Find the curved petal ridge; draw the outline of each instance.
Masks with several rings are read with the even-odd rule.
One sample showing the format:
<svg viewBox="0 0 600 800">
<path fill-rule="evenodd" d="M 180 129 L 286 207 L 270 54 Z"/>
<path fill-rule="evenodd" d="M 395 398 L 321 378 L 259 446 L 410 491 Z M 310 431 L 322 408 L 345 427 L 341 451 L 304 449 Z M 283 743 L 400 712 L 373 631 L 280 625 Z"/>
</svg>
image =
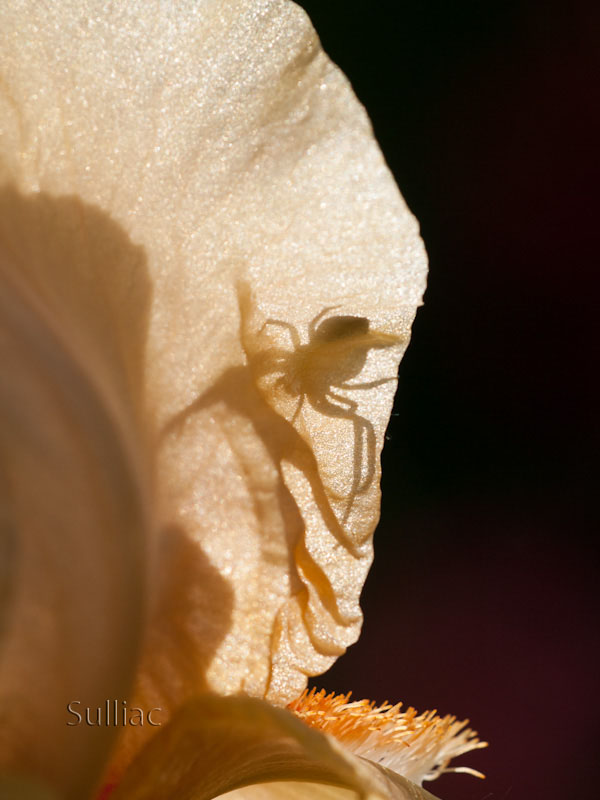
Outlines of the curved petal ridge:
<svg viewBox="0 0 600 800">
<path fill-rule="evenodd" d="M 4 375 L 0 387 L 0 509 L 11 543 L 7 568 L 13 579 L 5 600 L 3 637 L 0 646 L 0 764 L 12 772 L 37 777 L 63 797 L 74 800 L 87 794 L 99 776 L 114 730 L 69 726 L 68 704 L 76 700 L 80 709 L 102 706 L 107 698 L 127 697 L 137 659 L 145 602 L 146 550 L 150 523 L 144 472 L 132 447 L 131 433 L 122 430 L 114 411 L 117 393 L 110 397 L 109 386 L 99 387 L 61 335 L 60 325 L 23 283 L 15 264 L 3 252 L 0 261 L 0 350 Z"/>
</svg>

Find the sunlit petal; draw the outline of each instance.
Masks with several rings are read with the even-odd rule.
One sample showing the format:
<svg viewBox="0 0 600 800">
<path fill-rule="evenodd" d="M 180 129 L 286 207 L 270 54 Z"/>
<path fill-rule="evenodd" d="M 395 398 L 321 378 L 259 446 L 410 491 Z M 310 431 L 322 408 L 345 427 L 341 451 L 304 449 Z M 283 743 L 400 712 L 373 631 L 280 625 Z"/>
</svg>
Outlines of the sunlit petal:
<svg viewBox="0 0 600 800">
<path fill-rule="evenodd" d="M 341 73 L 326 59 L 304 13 L 286 0 L 258 0 L 105 3 L 100 0 L 67 0 L 54 4 L 17 0 L 4 10 L 0 92 L 0 179 L 25 199 L 38 192 L 55 199 L 72 195 L 109 216 L 143 252 L 152 289 L 142 373 L 146 434 L 158 452 L 157 481 L 162 532 L 155 615 L 138 696 L 171 708 L 202 687 L 228 693 L 242 690 L 283 704 L 301 692 L 307 675 L 324 671 L 358 635 L 362 619 L 357 600 L 371 560 L 371 536 L 378 514 L 379 453 L 394 391 L 394 377 L 424 285 L 425 259 L 415 220 L 407 210 L 373 140 L 369 122 Z M 135 385 L 140 353 L 122 364 L 123 384 Z"/>
</svg>

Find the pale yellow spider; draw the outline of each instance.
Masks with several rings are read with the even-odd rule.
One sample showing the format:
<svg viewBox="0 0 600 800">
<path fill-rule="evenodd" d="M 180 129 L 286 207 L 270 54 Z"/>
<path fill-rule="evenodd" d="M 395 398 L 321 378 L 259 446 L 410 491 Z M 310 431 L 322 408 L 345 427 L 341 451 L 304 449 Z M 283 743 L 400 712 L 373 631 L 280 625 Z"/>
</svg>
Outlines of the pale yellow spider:
<svg viewBox="0 0 600 800">
<path fill-rule="evenodd" d="M 376 460 L 376 439 L 374 429 L 370 421 L 358 413 L 358 403 L 338 391 L 369 390 L 396 379 L 396 376 L 365 382 L 349 383 L 363 371 L 370 350 L 386 348 L 399 344 L 402 340 L 399 336 L 370 329 L 369 320 L 365 317 L 345 315 L 326 316 L 340 306 L 325 307 L 308 324 L 308 342 L 303 344 L 295 326 L 283 320 L 267 319 L 258 333 L 253 335 L 250 328 L 251 298 L 247 285 L 240 282 L 238 289 L 241 317 L 242 342 L 254 380 L 258 386 L 264 385 L 263 377 L 271 375 L 277 376 L 275 381 L 270 384 L 268 393 L 276 398 L 280 392 L 291 398 L 299 399 L 290 421 L 295 423 L 306 400 L 316 411 L 329 417 L 346 419 L 352 422 L 354 435 L 353 476 L 343 521 L 347 519 L 355 498 L 369 487 L 374 477 Z M 264 331 L 269 326 L 282 328 L 289 336 L 294 349 L 290 350 L 265 345 Z"/>
</svg>

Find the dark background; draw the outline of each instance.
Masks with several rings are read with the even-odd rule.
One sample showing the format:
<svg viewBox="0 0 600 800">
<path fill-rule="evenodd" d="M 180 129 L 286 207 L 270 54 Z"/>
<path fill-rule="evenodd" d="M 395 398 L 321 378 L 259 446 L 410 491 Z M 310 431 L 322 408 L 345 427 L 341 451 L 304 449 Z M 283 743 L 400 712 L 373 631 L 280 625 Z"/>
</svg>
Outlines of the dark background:
<svg viewBox="0 0 600 800">
<path fill-rule="evenodd" d="M 365 623 L 361 640 L 315 685 L 381 701 L 387 699 L 468 718 L 491 746 L 459 760 L 487 773 L 487 780 L 449 774 L 426 786 L 445 800 L 597 798 L 599 789 L 598 572 L 591 536 L 596 530 L 598 401 L 594 394 L 598 352 L 595 322 L 599 285 L 596 225 L 600 128 L 598 114 L 600 2 L 443 0 L 345 1 L 316 0 L 304 3 L 329 55 L 343 68 L 371 116 L 380 144 L 408 203 L 420 221 L 430 260 L 429 286 L 400 375 L 399 393 L 383 459 L 383 517 L 376 536 L 376 560 L 363 594 Z"/>
</svg>

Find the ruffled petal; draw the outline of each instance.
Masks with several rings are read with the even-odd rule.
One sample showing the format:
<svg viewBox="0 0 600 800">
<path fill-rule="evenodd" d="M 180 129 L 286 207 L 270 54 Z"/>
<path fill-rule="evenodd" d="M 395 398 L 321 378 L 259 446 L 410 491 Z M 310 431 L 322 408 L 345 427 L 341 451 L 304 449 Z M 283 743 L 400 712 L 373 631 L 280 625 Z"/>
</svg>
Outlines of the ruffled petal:
<svg viewBox="0 0 600 800">
<path fill-rule="evenodd" d="M 404 779 L 350 754 L 333 740 L 307 727 L 288 712 L 249 698 L 220 698 L 205 696 L 189 702 L 138 756 L 110 800 L 165 800 L 176 797 L 182 800 L 208 800 L 232 792 L 231 797 L 250 800 L 290 797 L 298 799 L 320 797 L 332 800 L 346 797 L 399 800 L 431 800 L 432 795 Z"/>
<path fill-rule="evenodd" d="M 0 566 L 0 769 L 14 775 L 0 784 L 2 797 L 20 776 L 30 776 L 23 785 L 22 797 L 36 796 L 36 779 L 63 798 L 85 797 L 97 781 L 115 730 L 82 725 L 73 727 L 67 704 L 78 703 L 77 709 L 103 707 L 106 698 L 124 696 L 130 690 L 139 649 L 144 606 L 146 567 L 145 556 L 149 523 L 145 476 L 129 432 L 120 428 L 116 388 L 96 382 L 93 371 L 77 357 L 78 343 L 66 340 L 59 322 L 31 291 L 19 269 L 21 253 L 0 246 L 0 359 L 3 365 L 0 386 L 0 532 L 3 552 Z M 61 285 L 68 294 L 70 284 Z"/>
<path fill-rule="evenodd" d="M 362 623 L 358 599 L 372 557 L 371 538 L 379 507 L 379 454 L 393 396 L 396 372 L 424 286 L 425 257 L 416 222 L 407 210 L 375 144 L 367 117 L 340 72 L 327 60 L 304 13 L 286 0 L 257 0 L 105 3 L 101 0 L 66 0 L 51 5 L 17 0 L 3 11 L 0 178 L 24 198 L 40 191 L 53 198 L 73 196 L 109 215 L 145 253 L 152 290 L 143 372 L 148 437 L 158 454 L 157 479 L 161 532 L 161 571 L 153 583 L 158 598 L 138 697 L 170 709 L 202 687 L 221 692 L 244 691 L 282 704 L 301 693 L 308 675 L 324 671 L 357 637 Z M 122 365 L 125 384 L 140 363 L 135 355 Z"/>
</svg>

